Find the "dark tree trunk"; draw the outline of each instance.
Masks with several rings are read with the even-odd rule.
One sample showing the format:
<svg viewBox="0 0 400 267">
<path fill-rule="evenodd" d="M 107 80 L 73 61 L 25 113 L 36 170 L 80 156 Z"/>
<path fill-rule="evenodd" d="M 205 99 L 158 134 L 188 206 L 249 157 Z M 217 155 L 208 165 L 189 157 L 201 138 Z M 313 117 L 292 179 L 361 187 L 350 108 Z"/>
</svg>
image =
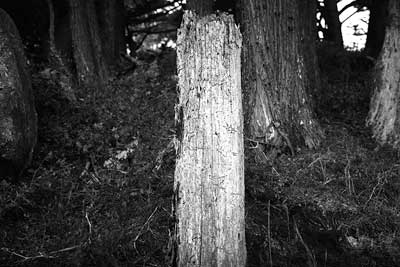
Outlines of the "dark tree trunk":
<svg viewBox="0 0 400 267">
<path fill-rule="evenodd" d="M 306 75 L 307 79 L 305 79 L 306 92 L 312 96 L 311 102 L 314 107 L 314 102 L 317 96 L 321 93 L 320 89 L 321 85 L 320 76 L 319 65 L 318 61 L 316 44 L 318 40 L 318 36 L 316 24 L 316 15 L 317 5 L 316 1 L 306 1 L 300 0 L 298 2 L 299 6 L 300 24 L 299 26 L 301 30 L 300 33 L 300 41 L 303 54 L 304 62 L 306 71 Z"/>
<path fill-rule="evenodd" d="M 71 102 L 75 102 L 76 100 L 73 83 L 73 78 L 71 74 L 71 70 L 67 68 L 66 60 L 58 50 L 56 46 L 55 37 L 55 12 L 53 2 L 53 0 L 47 0 L 48 7 L 49 11 L 49 47 L 48 60 L 51 67 L 58 70 L 58 77 L 54 77 L 54 81 L 57 82 L 59 87 L 60 87 L 62 96 L 67 99 Z"/>
<path fill-rule="evenodd" d="M 124 0 L 110 0 L 106 1 L 102 0 L 96 0 L 99 21 L 101 41 L 103 46 L 103 54 L 106 62 L 108 66 L 115 66 L 119 61 L 121 53 L 126 53 L 126 49 L 124 37 L 125 20 L 124 7 Z"/>
<path fill-rule="evenodd" d="M 103 84 L 105 81 L 107 74 L 106 67 L 102 55 L 103 51 L 100 38 L 98 22 L 94 1 L 95 0 L 69 0 L 71 11 L 71 29 L 72 35 L 73 51 L 78 80 L 81 84 L 89 86 Z"/>
<path fill-rule="evenodd" d="M 60 55 L 67 67 L 70 71 L 73 69 L 74 65 L 72 38 L 71 25 L 71 11 L 70 7 L 69 0 L 52 0 L 53 7 L 54 11 L 54 44 L 55 48 Z"/>
<path fill-rule="evenodd" d="M 339 47 L 343 47 L 343 37 L 341 29 L 341 23 L 339 19 L 339 14 L 337 6 L 337 1 L 335 0 L 324 0 L 324 6 L 325 4 L 323 15 L 325 19 L 327 25 L 327 29 L 325 32 L 326 36 L 324 36 L 324 39 L 333 43 Z"/>
<path fill-rule="evenodd" d="M 400 63 L 400 2 L 397 0 L 389 0 L 389 14 L 383 46 L 375 67 L 376 72 L 375 79 L 374 93 L 371 102 L 368 123 L 372 128 L 373 135 L 380 144 L 388 144 L 398 149 L 400 148 Z"/>
<path fill-rule="evenodd" d="M 300 41 L 301 26 L 298 9 L 298 4 L 296 0 L 241 0 L 240 17 L 244 43 L 243 54 L 242 82 L 244 91 L 245 127 L 249 138 L 258 141 L 259 148 L 263 149 L 262 144 L 278 148 L 289 148 L 293 154 L 296 148 L 305 145 L 310 148 L 318 147 L 322 136 L 322 132 L 318 123 L 315 119 L 309 103 L 309 97 L 306 91 L 306 86 L 310 84 L 307 73 L 306 62 L 303 56 Z M 267 161 L 269 156 L 265 158 L 265 154 L 260 154 Z"/>
<path fill-rule="evenodd" d="M 366 44 L 365 48 L 366 54 L 374 58 L 377 58 L 382 48 L 385 32 L 385 28 L 388 10 L 388 0 L 373 0 L 370 9 L 370 17 L 368 25 L 368 30 Z"/>
<path fill-rule="evenodd" d="M 196 12 L 198 15 L 203 16 L 204 16 L 212 13 L 213 9 L 213 5 L 214 1 L 212 0 L 188 0 L 187 3 L 187 9 Z"/>
</svg>

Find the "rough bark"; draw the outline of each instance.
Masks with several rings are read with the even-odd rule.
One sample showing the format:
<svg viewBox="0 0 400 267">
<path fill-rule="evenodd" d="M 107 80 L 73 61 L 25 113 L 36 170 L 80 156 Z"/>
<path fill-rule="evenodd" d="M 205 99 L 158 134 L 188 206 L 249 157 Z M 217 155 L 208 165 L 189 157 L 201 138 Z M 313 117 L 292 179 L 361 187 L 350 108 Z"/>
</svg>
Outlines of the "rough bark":
<svg viewBox="0 0 400 267">
<path fill-rule="evenodd" d="M 100 33 L 103 51 L 103 55 L 108 66 L 115 66 L 119 61 L 121 53 L 125 53 L 124 29 L 125 25 L 124 2 L 123 0 L 110 0 L 106 1 L 102 0 L 96 0 L 100 30 Z"/>
<path fill-rule="evenodd" d="M 27 68 L 22 41 L 15 25 L 6 12 L 0 9 L 0 130 L 0 178 L 4 178 L 4 175 L 19 176 L 26 166 L 30 163 L 37 137 L 37 117 L 34 105 L 34 99 L 32 90 L 30 77 Z M 8 177 L 12 179 L 17 177 Z"/>
<path fill-rule="evenodd" d="M 300 35 L 301 52 L 303 53 L 304 63 L 306 71 L 306 75 L 305 84 L 307 93 L 312 96 L 311 101 L 313 107 L 317 95 L 321 93 L 321 86 L 320 73 L 317 52 L 316 43 L 318 39 L 317 29 L 316 24 L 316 13 L 317 5 L 316 1 L 305 1 L 301 0 L 297 2 L 299 5 L 300 25 L 299 23 L 301 37 Z"/>
<path fill-rule="evenodd" d="M 322 136 L 322 132 L 318 123 L 315 119 L 309 103 L 309 97 L 306 91 L 307 79 L 305 63 L 300 43 L 300 35 L 298 11 L 298 3 L 294 0 L 252 0 L 248 1 L 242 0 L 240 4 L 240 15 L 243 37 L 243 56 L 242 81 L 244 94 L 245 120 L 246 135 L 252 139 L 267 146 L 289 148 L 293 154 L 296 148 L 305 145 L 310 148 L 318 147 Z"/>
<path fill-rule="evenodd" d="M 389 16 L 383 46 L 376 65 L 375 82 L 374 94 L 371 100 L 368 123 L 372 128 L 374 138 L 381 144 L 388 144 L 396 148 L 400 147 L 400 71 L 400 2 L 396 0 L 389 0 Z"/>
<path fill-rule="evenodd" d="M 100 39 L 98 21 L 95 7 L 94 0 L 69 0 L 71 12 L 71 29 L 72 35 L 73 51 L 78 80 L 80 84 L 88 86 L 99 85 L 104 83 L 107 75 L 106 66 L 102 58 L 102 48 Z"/>
<path fill-rule="evenodd" d="M 337 6 L 337 0 L 324 0 L 324 6 L 325 4 L 323 15 L 324 16 L 327 27 L 326 31 L 325 32 L 326 36 L 324 36 L 324 39 L 333 43 L 339 47 L 343 47 L 343 37 L 341 29 L 341 23 L 339 19 L 339 14 Z"/>
<path fill-rule="evenodd" d="M 388 10 L 388 0 L 374 0 L 370 6 L 370 17 L 368 25 L 368 30 L 366 44 L 365 48 L 366 54 L 374 58 L 377 58 L 382 48 L 383 43 L 385 34 L 385 29 L 386 21 Z"/>
<path fill-rule="evenodd" d="M 178 266 L 244 266 L 246 261 L 244 203 L 244 158 L 242 104 L 240 68 L 241 35 L 231 16 L 225 15 L 211 15 L 201 18 L 189 11 L 184 16 L 182 25 L 178 32 L 177 47 L 178 84 L 180 89 L 177 113 L 182 124 L 182 136 L 178 148 L 178 155 L 175 173 L 176 223 L 178 251 Z"/>
<path fill-rule="evenodd" d="M 187 9 L 192 11 L 196 13 L 200 16 L 204 16 L 212 13 L 213 9 L 213 0 L 188 0 L 187 3 Z"/>
</svg>

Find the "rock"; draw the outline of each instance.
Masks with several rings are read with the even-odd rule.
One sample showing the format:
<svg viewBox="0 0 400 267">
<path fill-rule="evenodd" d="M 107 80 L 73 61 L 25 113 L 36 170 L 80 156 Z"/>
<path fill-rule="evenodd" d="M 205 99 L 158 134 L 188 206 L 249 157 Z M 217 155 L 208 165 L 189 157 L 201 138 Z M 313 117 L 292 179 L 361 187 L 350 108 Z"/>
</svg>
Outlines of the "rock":
<svg viewBox="0 0 400 267">
<path fill-rule="evenodd" d="M 27 69 L 27 65 L 22 42 L 18 31 L 14 23 L 9 15 L 4 10 L 0 9 L 0 164 L 0 180 L 12 175 L 15 180 L 30 163 L 37 138 L 37 116 L 34 104 L 34 99 L 30 77 Z"/>
</svg>

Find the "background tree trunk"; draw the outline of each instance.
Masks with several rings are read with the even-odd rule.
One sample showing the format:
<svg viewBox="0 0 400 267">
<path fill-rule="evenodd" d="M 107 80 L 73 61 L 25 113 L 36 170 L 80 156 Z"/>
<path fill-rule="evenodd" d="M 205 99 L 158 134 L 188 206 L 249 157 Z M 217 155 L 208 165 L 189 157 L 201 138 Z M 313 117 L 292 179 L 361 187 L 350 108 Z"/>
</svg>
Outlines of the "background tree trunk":
<svg viewBox="0 0 400 267">
<path fill-rule="evenodd" d="M 365 50 L 368 55 L 374 58 L 377 58 L 382 48 L 383 43 L 385 34 L 385 29 L 386 21 L 388 10 L 388 0 L 374 0 L 370 6 L 370 17 L 368 25 L 368 30 L 366 43 Z"/>
<path fill-rule="evenodd" d="M 288 147 L 294 154 L 294 149 L 299 146 L 305 145 L 310 148 L 314 148 L 319 145 L 322 134 L 319 124 L 315 121 L 313 113 L 310 108 L 309 97 L 306 92 L 307 78 L 307 69 L 306 69 L 299 38 L 300 34 L 298 11 L 298 3 L 294 0 L 241 0 L 240 17 L 244 42 L 243 55 L 242 82 L 244 90 L 245 126 L 250 137 L 273 147 Z"/>
<path fill-rule="evenodd" d="M 213 0 L 188 0 L 187 3 L 187 9 L 197 13 L 198 15 L 203 16 L 207 15 L 212 13 L 213 9 Z"/>
<path fill-rule="evenodd" d="M 71 16 L 71 30 L 72 34 L 73 50 L 78 80 L 82 84 L 87 86 L 103 84 L 106 78 L 106 67 L 102 58 L 102 50 L 99 32 L 99 29 L 94 0 L 70 0 Z"/>
<path fill-rule="evenodd" d="M 324 13 L 323 15 L 325 19 L 325 21 L 327 25 L 327 30 L 325 31 L 326 35 L 324 38 L 325 39 L 332 42 L 339 47 L 343 47 L 343 37 L 341 29 L 341 23 L 339 19 L 339 14 L 337 6 L 337 0 L 324 0 Z"/>
<path fill-rule="evenodd" d="M 71 19 L 72 19 L 71 14 L 71 10 L 69 0 L 59 0 L 55 1 L 53 0 L 54 16 L 55 21 L 54 22 L 54 36 L 55 46 L 57 50 L 65 61 L 64 63 L 67 65 L 68 69 L 72 70 L 74 65 L 73 46 L 72 42 Z"/>
<path fill-rule="evenodd" d="M 59 73 L 58 79 L 55 79 L 62 91 L 63 96 L 71 102 L 75 102 L 76 98 L 74 90 L 73 79 L 71 74 L 65 62 L 65 60 L 59 52 L 56 47 L 55 36 L 55 14 L 54 9 L 53 0 L 47 0 L 49 12 L 49 51 L 48 60 L 51 67 L 57 69 Z"/>
<path fill-rule="evenodd" d="M 96 0 L 99 21 L 101 41 L 103 45 L 103 54 L 106 62 L 108 66 L 115 66 L 119 61 L 121 53 L 126 53 L 125 49 L 126 50 L 124 38 L 125 19 L 124 8 L 124 0 L 110 0 L 106 1 L 102 0 Z"/>
<path fill-rule="evenodd" d="M 381 53 L 376 64 L 376 75 L 374 93 L 371 102 L 368 123 L 372 127 L 373 135 L 379 143 L 392 145 L 392 146 L 399 149 L 400 137 L 400 76 L 400 52 L 399 48 L 400 44 L 400 2 L 396 0 L 389 0 L 389 19 L 387 28 Z"/>
<path fill-rule="evenodd" d="M 307 93 L 312 96 L 310 103 L 311 103 L 314 108 L 314 102 L 316 98 L 321 92 L 321 86 L 320 73 L 317 52 L 316 43 L 318 39 L 318 36 L 316 24 L 316 15 L 317 5 L 316 1 L 306 1 L 298 0 L 299 7 L 300 23 L 300 40 L 304 61 L 306 71 L 306 75 L 305 84 Z"/>
<path fill-rule="evenodd" d="M 244 266 L 246 261 L 244 203 L 244 159 L 242 101 L 240 71 L 241 36 L 238 27 L 234 24 L 233 17 L 223 14 L 219 16 L 212 15 L 201 18 L 189 11 L 184 16 L 182 25 L 178 33 L 177 47 L 178 83 L 180 89 L 178 109 L 183 126 L 182 138 L 178 146 L 178 155 L 175 173 L 175 187 L 177 226 L 178 266 Z"/>
</svg>

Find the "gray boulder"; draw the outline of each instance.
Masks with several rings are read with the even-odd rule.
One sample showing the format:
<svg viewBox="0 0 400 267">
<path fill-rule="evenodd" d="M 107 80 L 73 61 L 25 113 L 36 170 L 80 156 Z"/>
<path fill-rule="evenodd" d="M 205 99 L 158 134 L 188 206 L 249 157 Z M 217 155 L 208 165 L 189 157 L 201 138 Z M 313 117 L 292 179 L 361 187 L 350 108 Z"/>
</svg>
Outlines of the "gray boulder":
<svg viewBox="0 0 400 267">
<path fill-rule="evenodd" d="M 27 63 L 21 39 L 17 28 L 10 16 L 4 10 L 0 9 L 0 180 L 5 178 L 16 179 L 30 163 L 37 138 L 37 116 L 34 104 L 34 100 L 30 76 L 27 69 Z"/>
</svg>

